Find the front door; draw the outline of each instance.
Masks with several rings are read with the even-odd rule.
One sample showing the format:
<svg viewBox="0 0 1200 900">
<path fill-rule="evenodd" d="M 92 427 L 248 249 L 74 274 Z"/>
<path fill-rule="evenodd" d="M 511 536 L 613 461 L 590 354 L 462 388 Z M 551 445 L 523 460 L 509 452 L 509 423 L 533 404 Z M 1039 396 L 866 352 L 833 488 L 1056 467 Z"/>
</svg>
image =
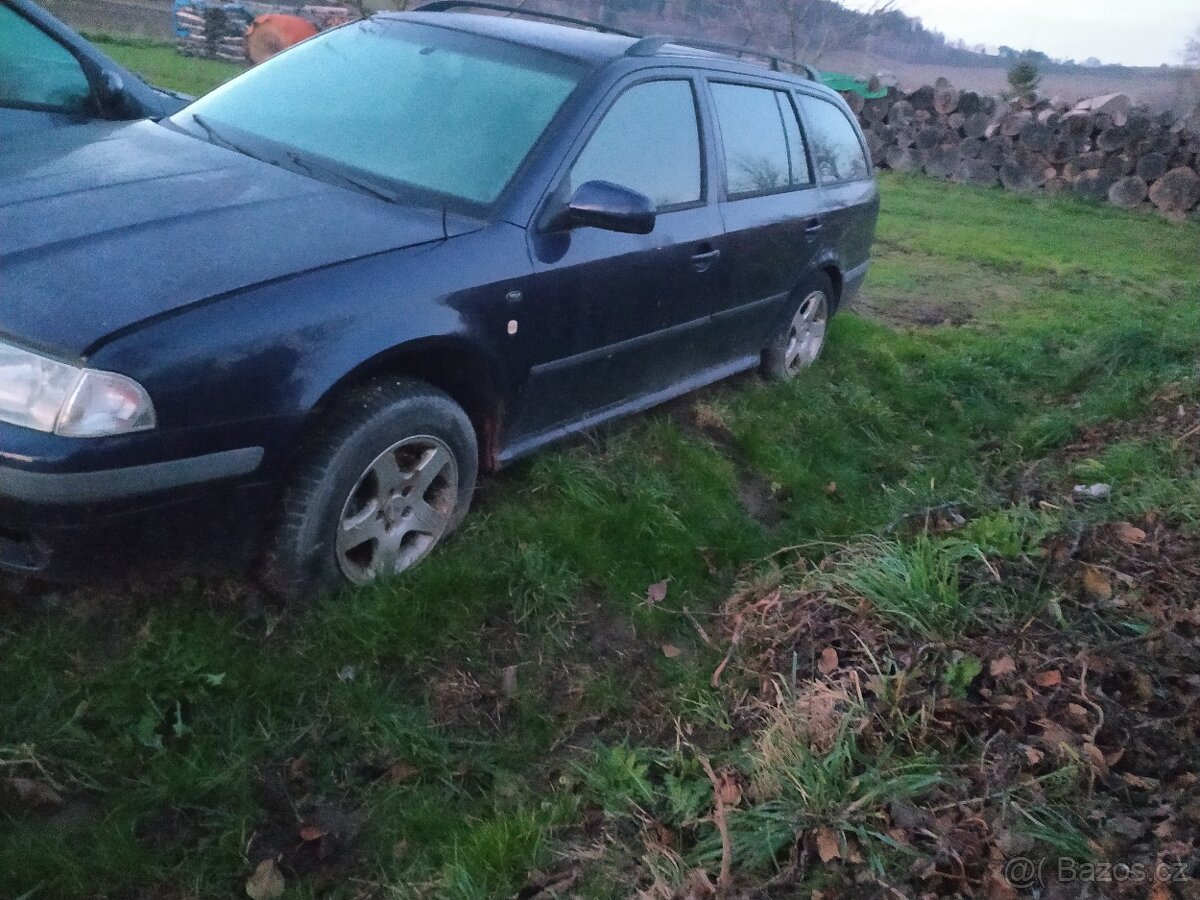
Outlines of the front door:
<svg viewBox="0 0 1200 900">
<path fill-rule="evenodd" d="M 583 182 L 608 181 L 645 193 L 659 208 L 655 229 L 648 235 L 622 234 L 589 227 L 555 231 L 535 230 L 530 235 L 535 274 L 524 301 L 525 317 L 545 345 L 522 394 L 514 436 L 518 443 L 565 427 L 577 427 L 621 408 L 647 404 L 709 370 L 719 361 L 712 345 L 711 312 L 733 292 L 719 210 L 708 199 L 697 86 L 690 76 L 656 77 L 621 86 L 555 192 L 553 203 L 564 203 Z"/>
</svg>

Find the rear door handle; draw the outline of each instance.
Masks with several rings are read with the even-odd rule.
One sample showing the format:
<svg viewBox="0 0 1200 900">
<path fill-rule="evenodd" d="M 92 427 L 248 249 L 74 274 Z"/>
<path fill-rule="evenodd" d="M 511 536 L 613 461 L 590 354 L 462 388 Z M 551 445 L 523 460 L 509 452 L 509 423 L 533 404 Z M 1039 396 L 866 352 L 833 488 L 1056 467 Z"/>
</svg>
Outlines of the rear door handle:
<svg viewBox="0 0 1200 900">
<path fill-rule="evenodd" d="M 821 231 L 823 227 L 822 222 L 818 219 L 813 219 L 806 222 L 805 233 L 808 235 L 814 235 Z"/>
<path fill-rule="evenodd" d="M 693 268 L 698 272 L 704 272 L 708 270 L 716 260 L 720 258 L 721 252 L 718 248 L 693 255 L 692 260 Z"/>
</svg>

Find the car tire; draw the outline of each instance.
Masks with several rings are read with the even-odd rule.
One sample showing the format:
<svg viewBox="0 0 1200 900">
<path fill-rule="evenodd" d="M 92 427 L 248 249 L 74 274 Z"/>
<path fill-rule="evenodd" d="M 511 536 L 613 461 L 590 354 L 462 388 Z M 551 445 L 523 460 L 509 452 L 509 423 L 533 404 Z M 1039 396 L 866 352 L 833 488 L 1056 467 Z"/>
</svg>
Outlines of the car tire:
<svg viewBox="0 0 1200 900">
<path fill-rule="evenodd" d="M 280 519 L 265 556 L 262 574 L 267 589 L 292 604 L 329 592 L 400 573 L 420 560 L 461 523 L 469 508 L 478 473 L 478 444 L 467 413 L 445 393 L 423 382 L 404 379 L 385 379 L 364 384 L 346 395 L 303 448 L 299 462 L 285 488 Z"/>
<path fill-rule="evenodd" d="M 811 279 L 792 296 L 796 299 L 786 323 L 762 352 L 761 371 L 764 378 L 771 381 L 786 381 L 791 379 L 816 361 L 824 347 L 829 321 L 833 311 L 833 286 L 828 276 L 823 274 Z"/>
</svg>

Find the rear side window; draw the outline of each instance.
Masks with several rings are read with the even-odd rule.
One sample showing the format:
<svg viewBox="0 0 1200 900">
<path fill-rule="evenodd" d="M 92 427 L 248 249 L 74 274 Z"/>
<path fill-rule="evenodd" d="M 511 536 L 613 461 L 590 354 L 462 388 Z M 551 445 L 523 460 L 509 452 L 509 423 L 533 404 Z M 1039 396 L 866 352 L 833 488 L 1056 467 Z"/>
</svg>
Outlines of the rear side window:
<svg viewBox="0 0 1200 900">
<path fill-rule="evenodd" d="M 802 137 L 795 110 L 787 93 L 770 89 L 714 82 L 711 87 L 719 123 L 724 151 L 728 194 L 736 197 L 796 188 L 810 184 L 811 180 Z"/>
<path fill-rule="evenodd" d="M 77 114 L 89 110 L 90 85 L 78 61 L 63 45 L 8 7 L 0 4 L 0 106 L 49 109 Z"/>
<path fill-rule="evenodd" d="M 694 91 L 689 81 L 666 80 L 639 84 L 625 91 L 608 111 L 571 169 L 569 185 L 571 192 L 587 181 L 604 180 L 641 192 L 662 208 L 698 202 L 702 196 L 702 179 L 699 130 Z"/>
<path fill-rule="evenodd" d="M 845 182 L 859 180 L 869 177 L 871 169 L 854 128 L 845 113 L 833 104 L 817 98 L 802 95 L 801 100 L 812 147 L 815 166 L 823 182 Z"/>
</svg>

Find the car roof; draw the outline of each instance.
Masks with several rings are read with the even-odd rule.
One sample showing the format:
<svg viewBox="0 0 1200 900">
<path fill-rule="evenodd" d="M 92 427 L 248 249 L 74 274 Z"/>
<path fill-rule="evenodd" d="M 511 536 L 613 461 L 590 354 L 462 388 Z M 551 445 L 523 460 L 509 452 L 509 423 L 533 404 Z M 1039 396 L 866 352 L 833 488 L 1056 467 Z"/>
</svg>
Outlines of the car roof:
<svg viewBox="0 0 1200 900">
<path fill-rule="evenodd" d="M 750 75 L 767 75 L 805 85 L 821 87 L 819 83 L 790 72 L 768 69 L 759 64 L 722 53 L 687 45 L 686 39 L 656 41 L 653 51 L 632 56 L 627 53 L 636 44 L 645 44 L 641 39 L 629 35 L 589 30 L 584 28 L 500 15 L 453 12 L 380 12 L 375 18 L 398 19 L 475 34 L 556 54 L 599 67 L 624 58 L 641 60 L 659 65 L 666 61 L 682 65 L 693 65 L 700 61 L 727 71 Z"/>
</svg>

